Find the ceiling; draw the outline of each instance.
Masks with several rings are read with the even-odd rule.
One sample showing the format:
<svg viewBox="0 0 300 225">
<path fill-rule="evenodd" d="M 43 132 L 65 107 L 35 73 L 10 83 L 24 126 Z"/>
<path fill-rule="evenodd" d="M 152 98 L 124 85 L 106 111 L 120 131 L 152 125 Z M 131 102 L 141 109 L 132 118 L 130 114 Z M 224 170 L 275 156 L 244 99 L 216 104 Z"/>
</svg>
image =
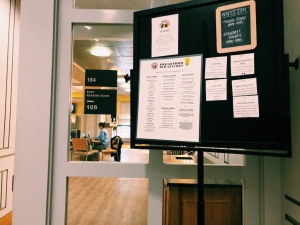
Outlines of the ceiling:
<svg viewBox="0 0 300 225">
<path fill-rule="evenodd" d="M 82 69 L 117 70 L 118 80 L 117 95 L 130 95 L 130 92 L 124 91 L 129 88 L 129 83 L 125 83 L 124 75 L 130 74 L 130 71 L 133 67 L 133 29 L 132 25 L 92 25 L 84 24 L 82 25 L 75 25 L 73 31 L 74 36 L 73 49 L 73 62 Z M 91 50 L 97 46 L 105 47 L 110 52 L 110 56 L 102 57 L 91 55 Z M 80 88 L 80 82 L 73 77 L 73 91 L 78 91 Z M 90 26 L 89 30 L 84 26 Z"/>
</svg>

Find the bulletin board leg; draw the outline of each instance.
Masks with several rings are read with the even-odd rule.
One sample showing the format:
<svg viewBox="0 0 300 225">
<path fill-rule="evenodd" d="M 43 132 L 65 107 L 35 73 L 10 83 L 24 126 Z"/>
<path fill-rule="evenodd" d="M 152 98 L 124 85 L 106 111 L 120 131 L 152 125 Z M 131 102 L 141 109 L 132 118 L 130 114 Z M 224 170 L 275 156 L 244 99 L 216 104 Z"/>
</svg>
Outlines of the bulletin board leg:
<svg viewBox="0 0 300 225">
<path fill-rule="evenodd" d="M 204 152 L 202 151 L 198 151 L 198 173 L 198 208 L 197 206 L 198 214 L 198 219 L 197 217 L 198 223 L 200 225 L 204 225 L 205 223 L 205 212 L 204 193 Z"/>
</svg>

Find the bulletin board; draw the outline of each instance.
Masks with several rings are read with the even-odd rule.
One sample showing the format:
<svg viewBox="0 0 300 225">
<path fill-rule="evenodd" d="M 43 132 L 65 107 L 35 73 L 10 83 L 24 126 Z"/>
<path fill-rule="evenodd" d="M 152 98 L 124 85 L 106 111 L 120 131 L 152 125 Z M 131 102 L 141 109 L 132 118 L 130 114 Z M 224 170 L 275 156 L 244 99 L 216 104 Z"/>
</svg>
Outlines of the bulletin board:
<svg viewBox="0 0 300 225">
<path fill-rule="evenodd" d="M 250 35 L 250 44 L 246 42 L 241 44 L 249 47 L 245 49 L 234 49 L 230 51 L 218 51 L 218 35 L 222 34 L 222 30 L 215 29 L 220 18 L 218 13 L 226 11 L 226 6 L 243 3 L 243 1 L 225 1 L 203 0 L 183 3 L 140 11 L 134 13 L 134 63 L 131 75 L 131 148 L 170 149 L 195 150 L 243 154 L 267 155 L 291 157 L 290 111 L 289 104 L 289 80 L 288 55 L 284 55 L 283 23 L 282 0 L 255 0 L 255 9 L 248 20 L 255 28 L 255 39 Z M 199 108 L 199 139 L 195 141 L 173 140 L 168 139 L 140 137 L 138 132 L 140 112 L 145 103 L 140 103 L 141 91 L 146 87 L 140 85 L 143 78 L 141 72 L 141 62 L 149 60 L 153 62 L 174 57 L 186 57 L 200 54 L 203 58 L 201 74 L 201 79 L 198 85 L 201 90 Z M 153 25 L 156 20 L 161 20 L 161 26 L 168 26 L 169 31 L 173 32 L 172 41 L 178 37 L 174 42 L 176 48 L 166 51 L 166 54 L 159 52 L 159 48 L 153 50 L 154 45 L 161 42 L 154 42 L 154 38 L 160 37 L 155 32 Z M 216 73 L 214 65 L 219 65 L 220 71 Z M 254 29 L 246 27 L 252 34 Z M 238 45 L 229 47 L 240 47 Z"/>
</svg>

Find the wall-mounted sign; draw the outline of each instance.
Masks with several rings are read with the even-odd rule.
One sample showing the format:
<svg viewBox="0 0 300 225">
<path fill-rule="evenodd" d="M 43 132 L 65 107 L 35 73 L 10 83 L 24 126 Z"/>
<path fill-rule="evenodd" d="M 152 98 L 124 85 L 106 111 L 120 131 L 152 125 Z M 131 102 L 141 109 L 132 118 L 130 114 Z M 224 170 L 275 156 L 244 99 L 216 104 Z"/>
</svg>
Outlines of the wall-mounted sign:
<svg viewBox="0 0 300 225">
<path fill-rule="evenodd" d="M 92 86 L 111 87 L 117 87 L 117 71 L 115 70 L 93 70 L 87 69 L 85 72 L 85 86 Z"/>
<path fill-rule="evenodd" d="M 224 6 L 216 8 L 216 24 L 217 46 L 217 52 L 220 53 L 234 52 L 254 49 L 257 45 L 256 26 L 256 8 L 255 1 L 247 1 L 234 4 Z"/>
<path fill-rule="evenodd" d="M 89 89 L 85 89 L 84 114 L 105 114 L 116 115 L 117 94 L 117 90 L 109 90 Z"/>
</svg>

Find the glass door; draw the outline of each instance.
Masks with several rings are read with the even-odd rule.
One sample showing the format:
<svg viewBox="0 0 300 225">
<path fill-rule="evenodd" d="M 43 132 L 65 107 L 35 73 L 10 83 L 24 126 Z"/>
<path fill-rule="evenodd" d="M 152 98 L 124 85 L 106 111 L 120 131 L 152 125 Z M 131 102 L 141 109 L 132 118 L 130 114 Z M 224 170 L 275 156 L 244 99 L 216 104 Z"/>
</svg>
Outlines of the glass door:
<svg viewBox="0 0 300 225">
<path fill-rule="evenodd" d="M 89 156 L 83 159 L 81 155 L 73 157 L 74 150 L 71 139 L 75 137 L 82 139 L 83 135 L 92 137 L 100 135 L 96 125 L 100 122 L 105 122 L 110 137 L 119 132 L 124 138 L 124 147 L 131 138 L 123 135 L 121 125 L 125 123 L 128 115 L 125 85 L 117 85 L 119 110 L 113 119 L 110 115 L 99 114 L 95 115 L 84 115 L 84 105 L 80 96 L 73 92 L 80 93 L 82 98 L 84 88 L 84 78 L 79 77 L 87 69 L 102 69 L 115 70 L 110 66 L 120 59 L 126 67 L 118 69 L 118 78 L 122 78 L 123 73 L 129 73 L 132 53 L 129 47 L 133 40 L 133 10 L 126 8 L 120 9 L 119 1 L 115 1 L 101 9 L 89 9 L 93 6 L 84 7 L 80 1 L 73 5 L 73 0 L 59 1 L 59 8 L 57 50 L 57 65 L 54 143 L 54 151 L 52 192 L 48 193 L 51 203 L 50 224 L 93 224 L 124 222 L 130 220 L 129 224 L 161 224 L 163 212 L 163 179 L 168 178 L 197 179 L 197 168 L 196 163 L 185 165 L 163 163 L 163 151 L 139 150 L 124 149 L 119 163 L 103 153 L 96 154 L 96 161 L 91 161 Z M 111 53 L 111 57 L 98 57 L 89 55 L 92 45 L 107 48 Z M 152 7 L 157 1 L 146 1 L 142 4 L 132 4 L 136 1 L 131 1 L 131 9 L 138 10 Z M 120 128 L 112 129 L 115 122 L 120 123 Z M 108 196 L 104 193 L 113 193 Z"/>
</svg>

